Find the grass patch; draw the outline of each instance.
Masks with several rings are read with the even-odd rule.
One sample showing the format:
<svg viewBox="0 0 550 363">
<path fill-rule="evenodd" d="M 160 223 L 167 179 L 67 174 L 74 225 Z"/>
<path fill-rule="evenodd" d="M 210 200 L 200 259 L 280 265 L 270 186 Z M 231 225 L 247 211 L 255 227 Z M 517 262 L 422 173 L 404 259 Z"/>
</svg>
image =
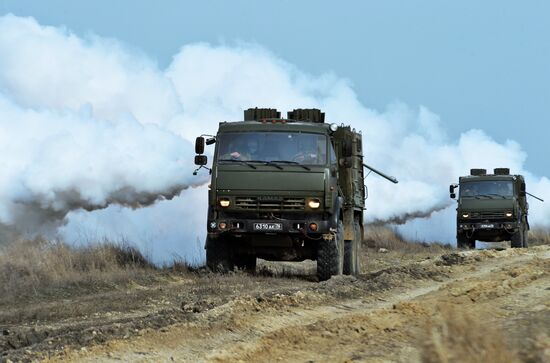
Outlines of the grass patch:
<svg viewBox="0 0 550 363">
<path fill-rule="evenodd" d="M 535 229 L 530 230 L 529 233 L 528 242 L 530 246 L 543 245 L 550 245 L 550 230 L 548 229 L 535 228 Z"/>
<path fill-rule="evenodd" d="M 421 252 L 432 251 L 437 252 L 453 248 L 449 244 L 445 245 L 438 243 L 415 242 L 408 240 L 393 228 L 386 225 L 368 224 L 365 228 L 365 233 L 363 241 L 363 244 L 370 248 L 373 248 L 377 250 L 384 249 L 390 251 L 395 251 L 415 253 Z"/>
<path fill-rule="evenodd" d="M 42 239 L 22 240 L 0 248 L 0 305 L 27 298 L 50 296 L 70 296 L 73 292 L 98 291 L 124 284 L 137 280 L 145 281 L 152 278 L 151 272 L 160 271 L 152 262 L 135 247 L 128 243 L 116 243 L 105 241 L 101 243 L 83 247 L 74 247 L 58 241 L 50 241 Z M 188 270 L 180 260 L 173 265 L 167 266 L 163 269 L 180 272 Z"/>
</svg>

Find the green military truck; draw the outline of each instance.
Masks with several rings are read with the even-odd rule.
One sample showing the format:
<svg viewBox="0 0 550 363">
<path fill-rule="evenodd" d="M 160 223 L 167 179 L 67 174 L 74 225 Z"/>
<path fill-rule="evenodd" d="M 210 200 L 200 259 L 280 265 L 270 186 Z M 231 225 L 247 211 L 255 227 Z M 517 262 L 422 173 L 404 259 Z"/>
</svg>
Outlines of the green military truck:
<svg viewBox="0 0 550 363">
<path fill-rule="evenodd" d="M 526 192 L 526 185 L 523 175 L 510 175 L 509 168 L 495 168 L 493 174 L 487 174 L 486 169 L 471 169 L 470 175 L 459 178 L 459 184 L 450 185 L 450 197 L 454 199 L 456 195 L 455 189 L 459 187 L 457 214 L 457 247 L 463 249 L 474 249 L 476 241 L 492 242 L 511 241 L 511 246 L 515 248 L 528 247 L 528 233 L 529 227 L 527 194 L 542 200 Z"/>
<path fill-rule="evenodd" d="M 284 119 L 276 109 L 251 108 L 244 112 L 244 121 L 232 122 L 220 122 L 217 135 L 203 135 L 197 138 L 195 162 L 199 167 L 195 172 L 206 167 L 208 157 L 204 153 L 205 145 L 215 144 L 208 201 L 207 236 L 205 247 L 207 266 L 212 270 L 221 272 L 237 268 L 255 270 L 257 258 L 285 261 L 317 260 L 317 273 L 320 280 L 325 280 L 334 275 L 359 273 L 359 248 L 363 233 L 363 217 L 366 196 L 364 166 L 396 183 L 395 179 L 368 167 L 363 161 L 362 135 L 349 126 L 324 123 L 324 113 L 317 109 L 294 109 Z"/>
</svg>

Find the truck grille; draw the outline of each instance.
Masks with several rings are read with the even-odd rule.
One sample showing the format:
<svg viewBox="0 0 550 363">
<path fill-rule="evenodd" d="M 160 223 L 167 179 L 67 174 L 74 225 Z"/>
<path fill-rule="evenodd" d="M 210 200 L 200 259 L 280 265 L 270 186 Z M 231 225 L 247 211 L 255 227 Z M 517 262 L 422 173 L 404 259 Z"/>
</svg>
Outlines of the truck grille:
<svg viewBox="0 0 550 363">
<path fill-rule="evenodd" d="M 471 214 L 471 218 L 474 219 L 483 219 L 483 220 L 487 219 L 491 220 L 492 219 L 501 219 L 505 218 L 505 213 L 503 210 L 502 212 L 498 211 L 494 211 L 490 212 L 472 212 Z"/>
<path fill-rule="evenodd" d="M 250 210 L 262 210 L 285 211 L 297 211 L 305 209 L 305 198 L 281 198 L 265 199 L 261 199 L 257 197 L 237 197 L 236 200 L 235 206 L 237 209 Z"/>
</svg>

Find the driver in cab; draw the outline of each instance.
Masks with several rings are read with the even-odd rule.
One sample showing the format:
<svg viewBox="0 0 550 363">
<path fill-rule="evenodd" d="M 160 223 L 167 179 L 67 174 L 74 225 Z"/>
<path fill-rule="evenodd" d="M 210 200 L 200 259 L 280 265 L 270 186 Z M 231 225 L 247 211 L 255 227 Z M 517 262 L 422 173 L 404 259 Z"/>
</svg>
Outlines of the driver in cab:
<svg viewBox="0 0 550 363">
<path fill-rule="evenodd" d="M 292 158 L 292 160 L 300 163 L 307 164 L 317 164 L 320 157 L 317 148 L 315 140 L 305 140 L 304 144 L 301 146 L 301 150 L 296 154 Z"/>
<path fill-rule="evenodd" d="M 235 151 L 232 151 L 222 155 L 222 159 L 243 160 L 243 161 L 252 160 L 257 160 L 259 157 L 259 151 L 260 147 L 258 140 L 254 138 L 252 138 L 238 144 L 239 145 L 232 148 Z"/>
</svg>

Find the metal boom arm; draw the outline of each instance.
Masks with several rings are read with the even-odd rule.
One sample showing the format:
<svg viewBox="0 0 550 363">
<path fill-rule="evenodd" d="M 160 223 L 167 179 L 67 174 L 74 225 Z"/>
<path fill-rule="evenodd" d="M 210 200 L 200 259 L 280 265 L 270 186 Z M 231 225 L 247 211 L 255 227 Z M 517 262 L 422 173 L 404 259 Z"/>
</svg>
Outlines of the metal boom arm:
<svg viewBox="0 0 550 363">
<path fill-rule="evenodd" d="M 379 175 L 384 178 L 390 181 L 395 184 L 399 183 L 398 182 L 398 181 L 395 177 L 391 176 L 389 176 L 386 174 L 364 163 L 363 162 L 363 166 Z"/>
<path fill-rule="evenodd" d="M 527 192 L 526 193 L 526 194 L 542 202 L 544 202 L 544 200 L 534 195 Z"/>
</svg>

